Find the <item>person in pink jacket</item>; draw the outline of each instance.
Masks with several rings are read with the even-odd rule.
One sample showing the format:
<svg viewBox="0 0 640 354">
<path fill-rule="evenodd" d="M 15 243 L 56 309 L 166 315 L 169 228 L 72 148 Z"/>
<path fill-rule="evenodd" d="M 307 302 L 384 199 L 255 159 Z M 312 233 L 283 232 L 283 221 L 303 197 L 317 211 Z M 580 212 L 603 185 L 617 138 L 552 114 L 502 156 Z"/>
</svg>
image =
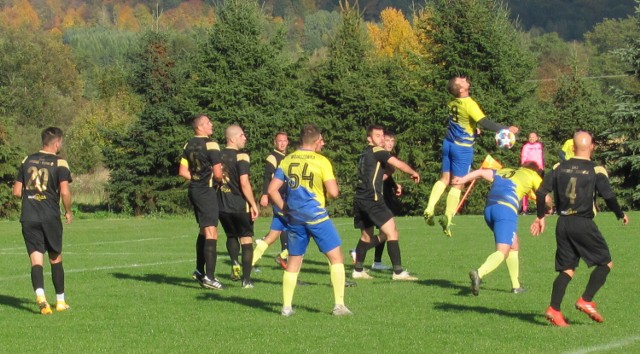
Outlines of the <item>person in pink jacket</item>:
<svg viewBox="0 0 640 354">
<path fill-rule="evenodd" d="M 544 147 L 543 143 L 539 141 L 539 135 L 535 132 L 530 132 L 528 136 L 528 142 L 523 145 L 521 150 L 520 159 L 520 164 L 522 165 L 526 162 L 533 162 L 537 165 L 540 170 L 544 170 Z M 522 201 L 522 213 L 526 214 L 528 211 L 528 198 L 525 194 Z"/>
</svg>

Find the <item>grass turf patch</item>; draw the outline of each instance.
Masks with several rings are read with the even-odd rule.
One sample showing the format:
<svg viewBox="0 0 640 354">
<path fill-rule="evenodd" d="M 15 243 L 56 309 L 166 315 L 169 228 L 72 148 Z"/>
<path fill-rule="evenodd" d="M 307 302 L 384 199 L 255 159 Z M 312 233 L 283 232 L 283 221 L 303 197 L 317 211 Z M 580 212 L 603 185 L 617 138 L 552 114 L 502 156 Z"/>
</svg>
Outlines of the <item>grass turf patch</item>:
<svg viewBox="0 0 640 354">
<path fill-rule="evenodd" d="M 527 230 L 534 216 L 520 216 L 521 280 L 528 292 L 513 295 L 505 264 L 484 278 L 479 297 L 472 296 L 469 287 L 468 271 L 481 265 L 494 248 L 493 239 L 481 216 L 459 216 L 454 219 L 453 238 L 443 236 L 439 227 L 427 227 L 421 218 L 398 218 L 403 265 L 421 279 L 416 282 L 393 282 L 390 271 L 371 271 L 374 280 L 358 280 L 356 287 L 346 289 L 346 304 L 356 315 L 337 318 L 332 316 L 333 297 L 326 261 L 312 242 L 298 278 L 310 285 L 297 287 L 294 298 L 295 315 L 289 318 L 280 317 L 282 271 L 273 261 L 280 245 L 272 245 L 258 265 L 260 272 L 253 275 L 255 289 L 242 289 L 240 283 L 229 281 L 230 266 L 224 245 L 225 237 L 221 230 L 216 276 L 229 288 L 223 291 L 202 290 L 190 277 L 194 267 L 194 248 L 197 229 L 194 220 L 184 217 L 77 220 L 65 227 L 64 260 L 67 299 L 72 308 L 67 312 L 43 316 L 38 313 L 29 277 L 29 266 L 18 222 L 0 221 L 0 320 L 3 324 L 0 339 L 4 352 L 202 352 L 275 352 L 294 351 L 317 352 L 629 352 L 640 351 L 640 334 L 637 329 L 638 287 L 638 213 L 631 213 L 631 224 L 625 227 L 608 212 L 597 217 L 597 222 L 611 248 L 615 265 L 606 285 L 594 299 L 606 322 L 599 325 L 572 307 L 581 294 L 591 271 L 582 263 L 568 289 L 562 309 L 572 327 L 566 329 L 550 327 L 543 318 L 554 278 L 555 216 L 547 219 L 547 231 L 539 238 L 532 238 Z M 348 250 L 356 245 L 360 232 L 352 228 L 352 219 L 336 218 L 335 223 L 342 237 L 348 281 L 352 268 Z M 55 298 L 48 265 L 45 269 L 45 288 L 50 303 Z M 256 235 L 266 234 L 270 220 L 262 217 L 256 223 Z M 365 265 L 371 265 L 374 256 L 370 250 Z M 385 251 L 382 262 L 390 264 Z"/>
</svg>

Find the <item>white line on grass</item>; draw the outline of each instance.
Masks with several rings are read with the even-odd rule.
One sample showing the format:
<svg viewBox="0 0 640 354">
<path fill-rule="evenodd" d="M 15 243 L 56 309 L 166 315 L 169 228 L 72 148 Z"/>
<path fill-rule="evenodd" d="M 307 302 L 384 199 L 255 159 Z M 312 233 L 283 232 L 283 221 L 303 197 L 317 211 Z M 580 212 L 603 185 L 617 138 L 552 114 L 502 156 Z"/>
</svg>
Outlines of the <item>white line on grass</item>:
<svg viewBox="0 0 640 354">
<path fill-rule="evenodd" d="M 70 273 L 76 273 L 97 271 L 118 269 L 131 268 L 136 268 L 152 266 L 156 266 L 173 264 L 193 262 L 193 259 L 187 260 L 180 260 L 168 262 L 142 263 L 140 264 L 136 263 L 125 265 L 109 266 L 105 266 L 89 268 L 69 269 L 70 270 L 65 269 L 65 274 Z M 0 281 L 4 281 L 22 278 L 31 276 L 26 273 L 22 275 L 17 275 L 4 277 L 0 278 Z M 45 274 L 49 274 L 46 271 Z"/>
<path fill-rule="evenodd" d="M 632 344 L 640 340 L 640 336 L 632 336 L 630 337 L 624 338 L 613 342 L 607 343 L 601 345 L 584 348 L 569 352 L 566 354 L 585 354 L 595 352 L 606 351 L 627 346 Z"/>
<path fill-rule="evenodd" d="M 82 243 L 68 243 L 70 244 L 65 243 L 64 248 L 78 246 L 95 245 L 116 244 L 130 243 L 139 242 L 146 242 L 150 241 L 163 240 L 168 239 L 166 238 L 155 237 L 157 238 L 133 239 L 113 241 L 105 241 Z M 2 252 L 20 250 L 26 249 L 23 245 L 22 247 L 14 247 L 4 248 L 0 249 L 0 253 Z M 171 239 L 192 237 L 192 235 L 183 235 L 171 237 Z M 67 252 L 62 251 L 66 254 Z"/>
<path fill-rule="evenodd" d="M 93 245 L 116 244 L 126 243 L 139 242 L 143 242 L 161 240 L 170 239 L 166 237 L 155 237 L 157 238 L 134 239 L 123 240 L 113 241 L 102 241 L 98 242 L 80 243 L 65 244 L 64 247 L 74 246 Z M 175 236 L 169 238 L 171 239 L 191 237 L 196 238 L 192 235 L 183 235 L 179 236 Z"/>
</svg>

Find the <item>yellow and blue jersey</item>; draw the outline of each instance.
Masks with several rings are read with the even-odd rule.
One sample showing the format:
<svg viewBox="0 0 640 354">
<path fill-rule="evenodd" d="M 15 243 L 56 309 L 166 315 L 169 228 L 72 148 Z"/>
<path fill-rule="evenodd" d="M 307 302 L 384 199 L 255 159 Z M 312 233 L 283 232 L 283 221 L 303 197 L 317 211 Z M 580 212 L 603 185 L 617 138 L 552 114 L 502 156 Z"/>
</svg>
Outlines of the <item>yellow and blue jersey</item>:
<svg viewBox="0 0 640 354">
<path fill-rule="evenodd" d="M 470 97 L 466 97 L 462 98 L 456 98 L 448 104 L 449 111 L 448 126 L 445 137 L 456 144 L 464 146 L 472 146 L 475 140 L 475 134 L 477 123 L 486 116 L 485 115 L 477 103 Z"/>
<path fill-rule="evenodd" d="M 494 171 L 494 179 L 487 200 L 487 206 L 498 204 L 508 206 L 517 215 L 520 206 L 520 202 L 523 196 L 527 195 L 535 199 L 535 192 L 540 186 L 542 182 L 542 178 L 533 170 L 521 167 L 516 169 L 512 168 L 505 168 Z"/>
<path fill-rule="evenodd" d="M 313 151 L 299 149 L 284 158 L 278 167 L 275 172 L 274 177 L 283 181 L 287 187 L 286 196 L 287 214 L 291 223 L 299 223 L 316 224 L 329 219 L 328 213 L 325 208 L 325 194 L 324 181 L 335 180 L 332 166 L 329 160 L 325 157 Z"/>
<path fill-rule="evenodd" d="M 561 149 L 561 160 L 565 161 L 575 156 L 574 147 L 574 142 L 573 138 L 569 138 L 571 139 L 566 140 L 563 145 Z"/>
</svg>

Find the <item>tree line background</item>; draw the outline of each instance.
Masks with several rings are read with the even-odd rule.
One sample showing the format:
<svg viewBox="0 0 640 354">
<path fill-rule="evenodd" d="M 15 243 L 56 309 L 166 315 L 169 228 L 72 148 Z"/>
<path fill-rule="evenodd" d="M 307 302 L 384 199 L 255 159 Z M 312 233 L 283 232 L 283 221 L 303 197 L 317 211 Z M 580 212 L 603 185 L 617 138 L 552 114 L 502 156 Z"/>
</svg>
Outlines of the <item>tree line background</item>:
<svg viewBox="0 0 640 354">
<path fill-rule="evenodd" d="M 594 132 L 598 145 L 595 158 L 607 168 L 624 208 L 636 210 L 640 203 L 639 168 L 640 128 L 635 124 L 640 114 L 640 9 L 624 17 L 601 20 L 578 40 L 567 40 L 543 26 L 525 30 L 506 3 L 496 0 L 428 0 L 410 7 L 407 1 L 275 1 L 229 0 L 211 5 L 198 0 L 147 2 L 24 0 L 0 1 L 0 135 L 0 216 L 14 216 L 19 203 L 10 196 L 16 169 L 24 155 L 38 149 L 40 129 L 54 124 L 66 130 L 64 151 L 75 177 L 74 194 L 98 196 L 75 203 L 79 211 L 101 209 L 136 214 L 189 212 L 184 183 L 176 174 L 181 149 L 192 133 L 188 123 L 194 113 L 206 113 L 214 122 L 215 136 L 222 144 L 225 126 L 236 123 L 244 127 L 249 139 L 254 190 L 259 194 L 264 159 L 271 150 L 275 131 L 288 131 L 293 142 L 301 125 L 310 121 L 322 127 L 327 144 L 324 153 L 333 161 L 342 197 L 328 205 L 333 215 L 350 215 L 358 156 L 366 144 L 364 127 L 379 122 L 396 133 L 397 155 L 419 171 L 424 181 L 416 186 L 400 176 L 405 194 L 402 198 L 406 214 L 420 214 L 440 168 L 440 149 L 446 123 L 446 82 L 452 75 L 465 74 L 472 80 L 472 95 L 492 120 L 521 127 L 518 146 L 511 150 L 496 150 L 492 132 L 483 133 L 476 146 L 476 168 L 488 152 L 507 166 L 519 163 L 519 149 L 529 131 L 537 131 L 545 144 L 547 169 L 557 162 L 560 145 L 578 128 Z M 482 209 L 487 186 L 480 183 L 462 212 L 479 213 Z M 608 1 L 610 10 L 624 8 L 630 1 Z M 606 3 L 583 0 L 585 6 Z"/>
</svg>

